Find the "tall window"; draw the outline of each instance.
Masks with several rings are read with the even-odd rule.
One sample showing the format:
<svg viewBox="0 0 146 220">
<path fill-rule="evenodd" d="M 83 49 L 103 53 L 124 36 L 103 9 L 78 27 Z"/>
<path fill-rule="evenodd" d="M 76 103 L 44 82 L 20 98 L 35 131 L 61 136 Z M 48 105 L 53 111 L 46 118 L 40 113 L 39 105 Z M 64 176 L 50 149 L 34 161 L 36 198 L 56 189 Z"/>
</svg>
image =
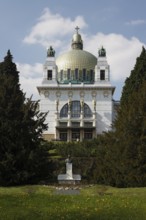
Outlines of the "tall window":
<svg viewBox="0 0 146 220">
<path fill-rule="evenodd" d="M 105 80 L 105 70 L 100 70 L 100 80 Z"/>
<path fill-rule="evenodd" d="M 73 101 L 71 105 L 71 116 L 72 118 L 76 118 L 80 117 L 81 108 L 80 103 L 80 101 Z"/>
<path fill-rule="evenodd" d="M 48 70 L 47 73 L 47 78 L 48 80 L 52 80 L 52 70 Z"/>
<path fill-rule="evenodd" d="M 83 81 L 87 80 L 86 79 L 86 69 L 83 69 Z"/>
<path fill-rule="evenodd" d="M 71 78 L 71 70 L 69 69 L 67 69 L 67 79 L 70 80 Z"/>
<path fill-rule="evenodd" d="M 77 67 L 75 70 L 75 80 L 78 80 L 79 78 L 79 73 Z"/>
<path fill-rule="evenodd" d="M 90 81 L 92 81 L 93 83 L 94 79 L 94 72 L 91 68 L 90 73 Z"/>
</svg>

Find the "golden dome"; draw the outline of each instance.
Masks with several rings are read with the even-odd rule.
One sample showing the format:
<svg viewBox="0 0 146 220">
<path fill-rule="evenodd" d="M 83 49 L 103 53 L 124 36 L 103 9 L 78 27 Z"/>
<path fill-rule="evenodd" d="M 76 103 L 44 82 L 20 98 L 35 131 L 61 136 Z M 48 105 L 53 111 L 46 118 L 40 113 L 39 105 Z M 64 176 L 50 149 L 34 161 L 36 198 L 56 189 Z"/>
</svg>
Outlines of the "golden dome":
<svg viewBox="0 0 146 220">
<path fill-rule="evenodd" d="M 76 70 L 74 69 L 84 70 L 82 69 L 91 70 L 91 69 L 94 70 L 95 68 L 96 63 L 97 65 L 97 58 L 93 55 L 90 53 L 86 51 L 77 49 L 74 49 L 61 55 L 56 59 L 56 63 L 58 67 L 58 71 L 64 70 L 65 72 L 67 69 Z"/>
<path fill-rule="evenodd" d="M 78 32 L 79 27 L 76 27 L 77 32 L 73 35 L 71 47 L 73 49 L 59 56 L 56 60 L 56 64 L 58 68 L 58 82 L 61 83 L 70 83 L 68 82 L 75 83 L 82 83 L 80 82 L 89 83 L 93 83 L 94 81 L 94 77 L 95 67 L 97 63 L 97 58 L 92 54 L 88 52 L 83 50 L 83 42 L 81 36 Z"/>
</svg>

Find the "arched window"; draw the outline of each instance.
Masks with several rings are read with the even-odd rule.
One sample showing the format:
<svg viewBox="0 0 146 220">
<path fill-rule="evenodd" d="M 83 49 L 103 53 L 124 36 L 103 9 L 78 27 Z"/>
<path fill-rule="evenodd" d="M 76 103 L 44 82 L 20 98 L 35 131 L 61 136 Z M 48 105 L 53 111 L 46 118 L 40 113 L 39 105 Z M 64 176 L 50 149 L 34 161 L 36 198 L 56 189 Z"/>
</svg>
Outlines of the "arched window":
<svg viewBox="0 0 146 220">
<path fill-rule="evenodd" d="M 85 102 L 84 105 L 84 116 L 85 118 L 90 117 L 92 117 L 92 113 L 90 108 L 89 107 Z"/>
<path fill-rule="evenodd" d="M 71 118 L 79 118 L 81 113 L 81 106 L 80 101 L 72 101 L 70 107 L 71 114 Z M 93 117 L 92 116 L 92 112 L 89 106 L 85 103 L 84 102 L 83 113 L 85 118 Z M 69 103 L 65 104 L 62 108 L 60 112 L 60 117 L 68 117 L 68 112 L 69 108 L 68 104 Z"/>
<path fill-rule="evenodd" d="M 61 110 L 60 113 L 60 117 L 68 117 L 68 104 L 65 104 Z"/>
</svg>

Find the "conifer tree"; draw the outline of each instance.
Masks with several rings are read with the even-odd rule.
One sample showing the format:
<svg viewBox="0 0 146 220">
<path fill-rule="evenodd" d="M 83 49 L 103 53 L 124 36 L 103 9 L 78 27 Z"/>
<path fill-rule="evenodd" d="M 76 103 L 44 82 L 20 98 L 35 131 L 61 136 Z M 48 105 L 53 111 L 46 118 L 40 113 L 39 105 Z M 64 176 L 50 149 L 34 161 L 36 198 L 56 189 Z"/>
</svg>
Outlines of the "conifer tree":
<svg viewBox="0 0 146 220">
<path fill-rule="evenodd" d="M 39 112 L 37 106 L 38 108 L 38 102 L 34 102 L 30 99 L 26 99 L 25 96 L 20 88 L 19 79 L 19 73 L 17 70 L 15 63 L 13 63 L 13 58 L 9 50 L 4 60 L 4 61 L 0 63 L 0 185 L 5 185 L 20 184 L 34 182 L 39 179 L 41 175 L 45 172 L 47 165 L 47 152 L 43 149 L 41 145 L 42 141 L 42 133 L 48 126 L 44 123 L 45 119 L 45 114 Z"/>
<path fill-rule="evenodd" d="M 120 107 L 115 124 L 115 128 L 116 130 L 114 134 L 119 141 L 120 145 L 123 149 L 122 157 L 123 159 L 122 164 L 124 164 L 124 177 L 125 185 L 130 186 L 146 186 L 146 179 L 145 174 L 146 168 L 146 161 L 144 158 L 146 154 L 146 148 L 145 144 L 146 136 L 146 51 L 144 46 L 140 55 L 137 59 L 136 64 L 134 68 L 131 72 L 131 75 L 126 79 L 122 94 Z"/>
<path fill-rule="evenodd" d="M 136 63 L 134 68 L 131 72 L 130 76 L 125 80 L 125 84 L 123 88 L 121 99 L 121 105 L 127 105 L 128 100 L 132 93 L 133 92 L 138 91 L 139 87 L 140 87 L 144 80 L 146 80 L 146 50 L 143 46 L 142 48 L 142 51 L 139 57 L 137 58 Z"/>
</svg>

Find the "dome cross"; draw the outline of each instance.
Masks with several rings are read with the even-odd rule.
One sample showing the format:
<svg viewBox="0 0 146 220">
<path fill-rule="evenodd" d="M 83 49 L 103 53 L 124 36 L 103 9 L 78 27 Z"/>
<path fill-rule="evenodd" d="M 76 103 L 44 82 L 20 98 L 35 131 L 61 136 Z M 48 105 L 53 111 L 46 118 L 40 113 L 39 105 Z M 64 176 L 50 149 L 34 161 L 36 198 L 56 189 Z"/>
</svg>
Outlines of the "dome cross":
<svg viewBox="0 0 146 220">
<path fill-rule="evenodd" d="M 75 28 L 77 33 L 78 33 L 79 28 L 80 29 L 77 25 Z"/>
</svg>

